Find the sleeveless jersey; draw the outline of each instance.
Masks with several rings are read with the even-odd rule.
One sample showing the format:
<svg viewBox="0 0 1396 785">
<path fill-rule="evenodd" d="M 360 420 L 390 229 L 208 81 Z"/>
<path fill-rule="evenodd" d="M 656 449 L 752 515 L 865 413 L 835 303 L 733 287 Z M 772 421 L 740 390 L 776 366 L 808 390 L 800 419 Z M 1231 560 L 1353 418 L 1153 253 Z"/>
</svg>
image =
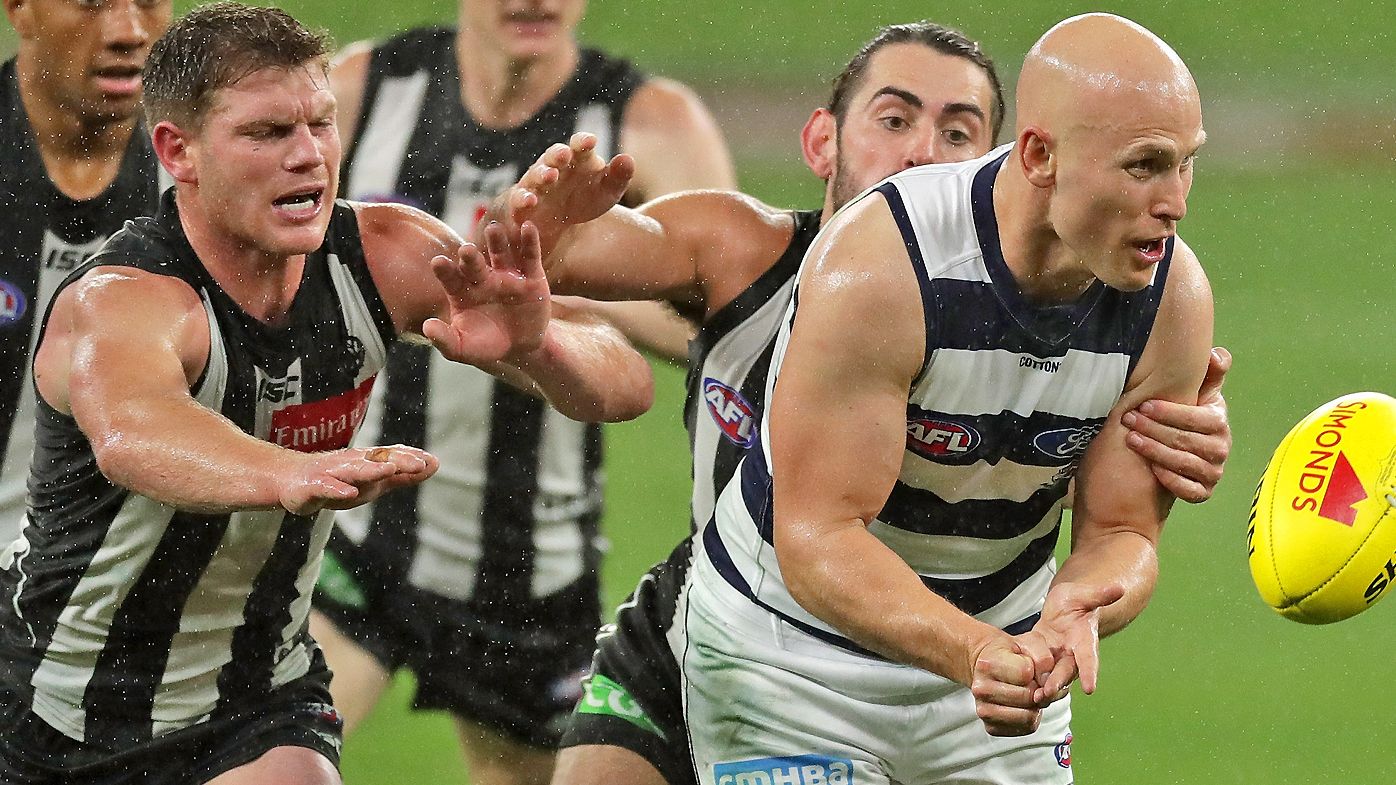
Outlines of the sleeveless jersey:
<svg viewBox="0 0 1396 785">
<path fill-rule="evenodd" d="M 17 553 L 8 553 L 0 579 L 0 655 L 7 685 L 30 700 L 33 712 L 70 738 L 105 744 L 134 743 L 254 706 L 278 687 L 323 666 L 323 659 L 307 631 L 307 617 L 323 547 L 333 523 L 332 511 L 306 517 L 279 510 L 208 514 L 181 511 L 115 485 L 100 473 L 90 444 L 73 419 L 39 401 L 31 512 Z M 200 295 L 211 337 L 207 365 L 190 395 L 249 434 L 297 451 L 322 451 L 348 446 L 395 331 L 363 258 L 356 217 L 348 205 L 337 202 L 325 244 L 309 256 L 285 325 L 271 328 L 245 314 L 207 272 L 184 237 L 170 191 L 156 217 L 132 221 L 68 281 L 96 266 L 123 266 L 180 279 Z"/>
<path fill-rule="evenodd" d="M 744 291 L 705 321 L 690 346 L 685 417 L 693 459 L 692 523 L 695 528 L 711 518 L 717 494 L 732 477 L 746 449 L 755 442 L 765 399 L 765 381 L 776 337 L 791 300 L 797 271 L 820 226 L 820 211 L 795 211 L 793 238 L 779 259 Z"/>
<path fill-rule="evenodd" d="M 20 96 L 14 59 L 0 66 L 0 174 L 0 298 L 0 550 L 18 535 L 25 504 L 26 484 L 33 445 L 34 400 L 29 379 L 29 363 L 37 333 L 35 327 L 59 283 L 94 252 L 127 219 L 154 213 L 162 172 L 142 125 L 135 127 L 115 179 L 102 194 L 89 200 L 73 201 L 56 188 L 49 179 Z"/>
<path fill-rule="evenodd" d="M 342 532 L 381 562 L 377 567 L 387 586 L 407 584 L 456 601 L 469 602 L 479 617 L 509 617 L 585 577 L 593 581 L 599 563 L 598 528 L 601 505 L 600 427 L 578 423 L 477 369 L 447 362 L 428 348 L 397 343 L 374 394 L 361 440 L 366 444 L 404 443 L 426 448 L 441 458 L 441 469 L 431 480 L 339 517 Z M 522 174 L 547 147 L 582 129 L 598 135 L 600 155 L 614 153 L 623 110 L 642 78 L 627 64 L 584 49 L 572 80 L 530 120 L 511 130 L 491 130 L 476 124 L 463 105 L 452 29 L 410 31 L 374 50 L 358 130 L 345 163 L 344 179 L 348 198 L 406 202 L 441 218 L 465 236 L 490 200 Z"/>
<path fill-rule="evenodd" d="M 885 196 L 904 241 L 919 284 L 926 329 L 925 363 L 908 394 L 905 449 L 899 478 L 868 531 L 907 562 L 929 588 L 965 612 L 995 626 L 1019 633 L 1032 625 L 1055 571 L 1054 553 L 1066 491 L 1081 455 L 1106 421 L 1147 341 L 1162 293 L 1172 253 L 1172 241 L 1148 288 L 1128 294 L 1096 282 L 1077 300 L 1063 305 L 1035 306 L 1022 295 L 1001 254 L 993 206 L 993 181 L 1007 153 L 1003 147 L 984 158 L 962 164 L 919 167 L 889 178 L 873 190 Z M 766 423 L 718 502 L 715 519 L 704 528 L 701 546 L 716 573 L 749 599 L 816 637 L 850 650 L 868 653 L 801 607 L 784 586 L 774 550 L 768 427 Z M 778 376 L 798 304 L 797 290 L 778 339 L 767 384 L 767 397 Z"/>
</svg>

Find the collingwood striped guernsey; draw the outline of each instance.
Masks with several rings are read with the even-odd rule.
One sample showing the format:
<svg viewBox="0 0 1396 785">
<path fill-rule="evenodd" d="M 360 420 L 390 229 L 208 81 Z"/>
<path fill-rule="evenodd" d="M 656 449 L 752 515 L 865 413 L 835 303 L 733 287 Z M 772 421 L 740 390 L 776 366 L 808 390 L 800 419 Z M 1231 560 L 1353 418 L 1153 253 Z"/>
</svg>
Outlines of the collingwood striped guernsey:
<svg viewBox="0 0 1396 785">
<path fill-rule="evenodd" d="M 765 398 L 765 382 L 777 333 L 788 310 L 799 266 L 820 227 L 820 210 L 793 212 L 794 230 L 791 241 L 779 259 L 738 296 L 704 321 L 690 348 L 685 417 L 693 459 L 692 523 L 695 529 L 713 515 L 717 494 L 733 476 L 746 449 L 755 442 Z"/>
<path fill-rule="evenodd" d="M 91 446 L 73 419 L 40 402 L 31 511 L 19 552 L 7 553 L 0 583 L 0 685 L 23 696 L 41 719 L 72 739 L 119 748 L 257 705 L 275 688 L 324 667 L 321 653 L 306 631 L 308 610 L 333 512 L 303 518 L 281 510 L 212 514 L 185 513 L 114 485 L 99 472 Z M 158 217 L 132 221 L 68 281 L 95 266 L 125 266 L 180 279 L 201 296 L 211 337 L 208 361 L 190 395 L 247 433 L 289 448 L 308 452 L 344 448 L 364 413 L 367 395 L 396 331 L 366 267 L 353 208 L 336 202 L 325 244 L 308 258 L 286 325 L 271 328 L 246 315 L 206 271 L 183 235 L 171 190 L 165 196 Z"/>
<path fill-rule="evenodd" d="M 580 581 L 596 582 L 601 496 L 600 426 L 570 421 L 534 397 L 518 391 L 475 368 L 447 362 L 427 347 L 398 344 L 390 349 L 387 368 L 372 397 L 362 443 L 404 443 L 429 449 L 441 459 L 441 469 L 431 480 L 339 517 L 341 531 L 375 561 L 384 586 L 408 585 L 471 606 L 473 614 L 513 619 L 532 604 Z M 468 234 L 490 200 L 513 182 L 551 145 L 580 130 L 597 134 L 600 155 L 614 154 L 624 107 L 643 79 L 628 63 L 583 49 L 573 79 L 532 118 L 515 129 L 495 130 L 477 125 L 463 105 L 452 29 L 437 28 L 409 32 L 374 49 L 358 129 L 346 159 L 343 180 L 349 198 L 409 203 L 439 217 L 463 235 Z"/>
<path fill-rule="evenodd" d="M 889 178 L 873 190 L 885 196 L 903 238 L 919 283 L 926 328 L 925 364 L 908 395 L 906 448 L 899 478 L 869 531 L 907 562 L 929 588 L 965 612 L 1013 633 L 1025 631 L 1035 620 L 1056 568 L 1054 554 L 1066 491 L 1080 457 L 1119 398 L 1149 336 L 1171 260 L 1172 241 L 1148 288 L 1127 294 L 1096 282 L 1077 301 L 1059 306 L 1035 306 L 1024 299 L 1001 255 L 993 206 L 993 181 L 1008 151 L 1003 147 L 974 162 L 915 168 Z M 801 608 L 783 584 L 773 547 L 769 428 L 763 423 L 759 436 L 719 498 L 715 518 L 704 529 L 701 548 L 718 575 L 752 601 L 820 639 L 859 653 L 868 652 Z M 767 397 L 778 376 L 798 300 L 797 294 L 778 339 L 767 384 Z"/>
<path fill-rule="evenodd" d="M 0 173 L 0 283 L 0 550 L 18 535 L 25 508 L 26 487 L 33 444 L 34 401 L 29 368 L 39 320 L 59 283 L 87 258 L 128 219 L 154 212 L 163 173 L 140 123 L 134 129 L 113 182 L 98 196 L 77 202 L 56 189 L 45 168 L 20 95 L 14 59 L 0 66 Z"/>
</svg>

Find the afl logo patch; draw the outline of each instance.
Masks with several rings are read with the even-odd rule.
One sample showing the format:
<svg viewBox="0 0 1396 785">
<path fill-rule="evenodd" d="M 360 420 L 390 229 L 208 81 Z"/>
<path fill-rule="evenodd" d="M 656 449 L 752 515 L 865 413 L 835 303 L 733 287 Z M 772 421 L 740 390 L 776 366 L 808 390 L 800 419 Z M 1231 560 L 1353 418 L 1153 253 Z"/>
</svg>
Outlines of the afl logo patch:
<svg viewBox="0 0 1396 785">
<path fill-rule="evenodd" d="M 0 278 L 0 326 L 6 326 L 17 322 L 23 317 L 27 310 L 27 300 L 24 294 L 19 288 L 8 281 Z"/>
<path fill-rule="evenodd" d="M 926 458 L 957 457 L 966 455 L 979 446 L 981 438 L 978 432 L 971 427 L 950 421 L 920 418 L 907 421 L 907 447 Z"/>
<path fill-rule="evenodd" d="M 754 407 L 735 389 L 721 382 L 711 378 L 705 378 L 703 384 L 703 396 L 709 411 L 713 419 L 728 440 L 742 447 L 749 447 L 754 442 L 756 434 L 756 413 Z"/>
<path fill-rule="evenodd" d="M 1071 744 L 1073 740 L 1072 734 L 1068 732 L 1065 738 L 1062 742 L 1055 746 L 1054 753 L 1058 765 L 1063 768 L 1070 768 L 1072 763 L 1071 752 Z"/>
<path fill-rule="evenodd" d="M 1091 441 L 1101 431 L 1101 425 L 1097 424 L 1078 428 L 1057 429 L 1038 434 L 1033 441 L 1034 447 L 1049 457 L 1065 459 L 1075 458 L 1085 451 Z"/>
</svg>

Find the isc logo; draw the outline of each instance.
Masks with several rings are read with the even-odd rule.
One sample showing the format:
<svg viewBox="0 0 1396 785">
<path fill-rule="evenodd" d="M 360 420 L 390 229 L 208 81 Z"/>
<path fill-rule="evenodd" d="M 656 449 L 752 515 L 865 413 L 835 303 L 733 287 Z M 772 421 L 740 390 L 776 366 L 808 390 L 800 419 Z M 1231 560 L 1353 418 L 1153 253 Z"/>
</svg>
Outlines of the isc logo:
<svg viewBox="0 0 1396 785">
<path fill-rule="evenodd" d="M 756 434 L 756 413 L 754 407 L 735 389 L 712 378 L 704 378 L 703 393 L 705 402 L 712 417 L 727 439 L 742 447 L 748 447 L 754 442 Z"/>
<path fill-rule="evenodd" d="M 948 421 L 920 418 L 907 420 L 907 447 L 919 454 L 930 458 L 962 456 L 975 449 L 981 441 L 980 435 L 971 427 Z"/>
<path fill-rule="evenodd" d="M 819 755 L 799 755 L 794 756 L 767 758 L 716 764 L 713 769 L 717 785 L 853 785 L 853 770 L 851 760 Z"/>
</svg>

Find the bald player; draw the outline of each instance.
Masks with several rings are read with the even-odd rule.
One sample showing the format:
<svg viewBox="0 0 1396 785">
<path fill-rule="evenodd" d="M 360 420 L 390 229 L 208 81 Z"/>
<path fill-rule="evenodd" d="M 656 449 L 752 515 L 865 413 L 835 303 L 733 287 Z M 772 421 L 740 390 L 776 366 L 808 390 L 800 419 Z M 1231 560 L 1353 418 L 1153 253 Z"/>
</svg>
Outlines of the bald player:
<svg viewBox="0 0 1396 785">
<path fill-rule="evenodd" d="M 748 781 L 1071 783 L 1069 685 L 1097 688 L 1097 637 L 1121 630 L 1144 609 L 1156 583 L 1158 539 L 1172 499 L 1141 456 L 1129 450 L 1121 416 L 1149 398 L 1193 404 L 1208 361 L 1212 321 L 1210 288 L 1193 252 L 1177 237 L 1203 132 L 1197 87 L 1178 56 L 1152 33 L 1120 17 L 1096 14 L 1069 19 L 1050 30 L 1031 50 L 1019 81 L 1015 142 L 967 163 L 919 167 L 891 177 L 835 214 L 809 251 L 767 376 L 767 418 L 699 537 L 687 595 L 687 638 L 683 650 L 686 714 L 699 781 L 711 785 Z M 1068 488 L 1075 477 L 1071 554 L 1058 568 L 1053 556 Z"/>
</svg>

